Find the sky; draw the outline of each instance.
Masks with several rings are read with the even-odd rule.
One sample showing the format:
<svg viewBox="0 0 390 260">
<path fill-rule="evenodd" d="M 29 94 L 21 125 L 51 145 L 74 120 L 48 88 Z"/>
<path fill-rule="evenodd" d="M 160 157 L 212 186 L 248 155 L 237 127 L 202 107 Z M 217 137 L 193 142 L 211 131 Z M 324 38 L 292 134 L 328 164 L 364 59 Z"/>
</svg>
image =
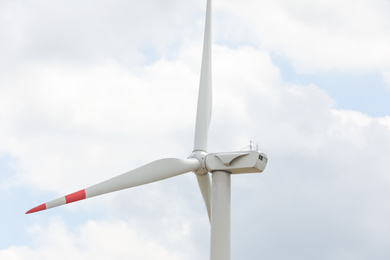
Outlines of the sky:
<svg viewBox="0 0 390 260">
<path fill-rule="evenodd" d="M 97 197 L 34 214 L 24 215 L 32 207 L 92 185 L 160 158 L 185 158 L 192 153 L 206 1 L 150 0 L 141 1 L 125 0 L 64 1 L 44 0 L 0 0 L 0 203 L 1 207 L 0 236 L 0 260 L 30 259 L 160 259 L 181 260 L 209 259 L 209 225 L 206 211 L 193 172 L 159 182 Z M 390 223 L 390 174 L 388 168 L 390 151 L 390 2 L 385 0 L 308 1 L 215 0 L 213 11 L 213 110 L 208 147 L 209 152 L 240 151 L 252 141 L 270 158 L 266 170 L 260 174 L 232 175 L 232 259 L 258 259 L 281 260 L 307 259 L 330 260 L 389 259 Z"/>
</svg>

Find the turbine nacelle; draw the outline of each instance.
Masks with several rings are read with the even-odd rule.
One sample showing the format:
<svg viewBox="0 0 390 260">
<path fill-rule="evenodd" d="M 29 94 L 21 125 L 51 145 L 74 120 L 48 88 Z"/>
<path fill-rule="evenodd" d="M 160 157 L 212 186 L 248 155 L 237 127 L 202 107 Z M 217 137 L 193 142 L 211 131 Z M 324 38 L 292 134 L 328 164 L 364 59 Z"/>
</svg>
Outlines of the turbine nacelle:
<svg viewBox="0 0 390 260">
<path fill-rule="evenodd" d="M 266 166 L 268 159 L 266 155 L 258 151 L 239 151 L 237 152 L 213 153 L 208 154 L 206 158 L 206 165 L 207 169 L 211 172 L 218 171 L 225 171 L 233 174 L 248 173 L 259 173 L 263 172 Z"/>
<path fill-rule="evenodd" d="M 258 151 L 240 151 L 234 152 L 212 153 L 207 153 L 203 151 L 198 150 L 193 152 L 188 158 L 197 158 L 201 166 L 194 172 L 198 175 L 203 175 L 208 172 L 221 171 L 225 171 L 233 174 L 246 173 L 259 173 L 263 172 L 266 166 L 268 159 L 266 155 Z"/>
</svg>

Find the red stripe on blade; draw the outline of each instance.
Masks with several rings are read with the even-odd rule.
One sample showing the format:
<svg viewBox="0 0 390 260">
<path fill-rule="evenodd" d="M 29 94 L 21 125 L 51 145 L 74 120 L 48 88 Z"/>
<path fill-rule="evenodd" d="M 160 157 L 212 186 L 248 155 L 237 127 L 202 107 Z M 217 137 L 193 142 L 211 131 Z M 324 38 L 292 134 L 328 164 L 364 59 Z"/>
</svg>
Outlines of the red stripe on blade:
<svg viewBox="0 0 390 260">
<path fill-rule="evenodd" d="M 86 195 L 85 190 L 82 190 L 75 192 L 66 196 L 65 197 L 67 205 L 69 203 L 70 203 L 80 200 L 85 199 L 86 197 Z"/>
<path fill-rule="evenodd" d="M 27 214 L 33 213 L 39 211 L 46 210 L 46 204 L 42 204 L 38 206 L 31 209 L 24 214 Z"/>
</svg>

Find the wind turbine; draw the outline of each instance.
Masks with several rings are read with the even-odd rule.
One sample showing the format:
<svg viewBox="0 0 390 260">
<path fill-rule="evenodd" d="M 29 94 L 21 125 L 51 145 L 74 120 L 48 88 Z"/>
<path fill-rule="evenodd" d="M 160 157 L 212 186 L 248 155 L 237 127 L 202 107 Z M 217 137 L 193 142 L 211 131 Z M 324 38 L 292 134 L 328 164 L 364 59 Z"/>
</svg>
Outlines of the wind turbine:
<svg viewBox="0 0 390 260">
<path fill-rule="evenodd" d="M 207 153 L 207 147 L 208 131 L 211 118 L 212 104 L 211 55 L 211 18 L 212 0 L 207 0 L 205 29 L 199 91 L 198 98 L 194 146 L 193 151 L 187 159 L 169 158 L 157 160 L 133 170 L 87 188 L 45 203 L 33 208 L 25 213 L 28 214 L 111 192 L 133 187 L 162 180 L 192 171 L 196 176 L 207 211 L 211 227 L 210 260 L 230 260 L 230 236 L 231 174 L 262 172 L 265 168 L 268 160 L 265 154 L 255 150 L 217 153 Z M 209 171 L 212 175 L 212 183 L 211 185 Z"/>
</svg>

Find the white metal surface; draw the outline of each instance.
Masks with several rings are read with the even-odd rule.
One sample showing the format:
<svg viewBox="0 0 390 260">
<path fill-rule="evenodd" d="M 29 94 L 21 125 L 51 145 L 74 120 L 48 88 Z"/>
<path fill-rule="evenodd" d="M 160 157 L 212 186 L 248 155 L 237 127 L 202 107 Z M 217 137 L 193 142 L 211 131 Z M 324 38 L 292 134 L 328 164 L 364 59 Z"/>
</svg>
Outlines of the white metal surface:
<svg viewBox="0 0 390 260">
<path fill-rule="evenodd" d="M 230 216 L 231 194 L 231 175 L 229 172 L 221 171 L 217 171 L 212 173 L 212 212 L 211 219 L 210 260 L 230 260 Z"/>
<path fill-rule="evenodd" d="M 204 37 L 203 52 L 201 70 L 198 98 L 197 111 L 195 131 L 194 150 L 200 150 L 207 151 L 207 147 L 208 131 L 211 118 L 212 108 L 212 92 L 211 63 L 211 21 L 212 1 L 208 0 L 207 4 L 206 13 L 206 19 Z"/>
<path fill-rule="evenodd" d="M 204 38 L 202 60 L 198 98 L 197 111 L 195 129 L 194 148 L 194 152 L 198 152 L 201 151 L 206 152 L 207 150 L 208 132 L 211 119 L 212 109 L 212 64 L 211 60 L 212 52 L 211 38 L 212 25 L 212 0 L 207 0 Z M 211 187 L 209 175 L 206 170 L 206 176 L 197 176 L 198 184 L 202 194 L 210 220 L 210 194 Z"/>
<path fill-rule="evenodd" d="M 123 174 L 108 180 L 85 189 L 87 198 L 99 195 L 106 193 L 141 185 L 161 180 L 175 176 L 192 171 L 196 170 L 199 166 L 199 161 L 194 159 L 186 159 L 168 158 L 155 161 Z"/>
<path fill-rule="evenodd" d="M 209 219 L 209 220 L 211 224 L 211 185 L 210 176 L 209 174 L 205 174 L 203 175 L 196 175 L 197 177 L 198 184 L 200 188 L 201 193 L 205 204 Z"/>
<path fill-rule="evenodd" d="M 268 160 L 267 156 L 263 153 L 256 151 L 243 151 L 238 152 L 212 153 L 207 154 L 206 159 L 206 166 L 207 170 L 211 172 L 219 170 L 227 171 L 233 174 L 244 173 L 252 173 L 263 172 L 266 166 Z"/>
<path fill-rule="evenodd" d="M 124 189 L 141 185 L 161 180 L 196 170 L 201 165 L 197 159 L 186 159 L 168 158 L 155 161 L 105 181 L 82 190 L 83 197 L 77 196 L 79 197 L 69 199 L 69 195 L 61 197 L 43 204 L 46 206 L 40 210 L 52 208 L 79 200 L 92 197 L 103 194 Z"/>
</svg>

